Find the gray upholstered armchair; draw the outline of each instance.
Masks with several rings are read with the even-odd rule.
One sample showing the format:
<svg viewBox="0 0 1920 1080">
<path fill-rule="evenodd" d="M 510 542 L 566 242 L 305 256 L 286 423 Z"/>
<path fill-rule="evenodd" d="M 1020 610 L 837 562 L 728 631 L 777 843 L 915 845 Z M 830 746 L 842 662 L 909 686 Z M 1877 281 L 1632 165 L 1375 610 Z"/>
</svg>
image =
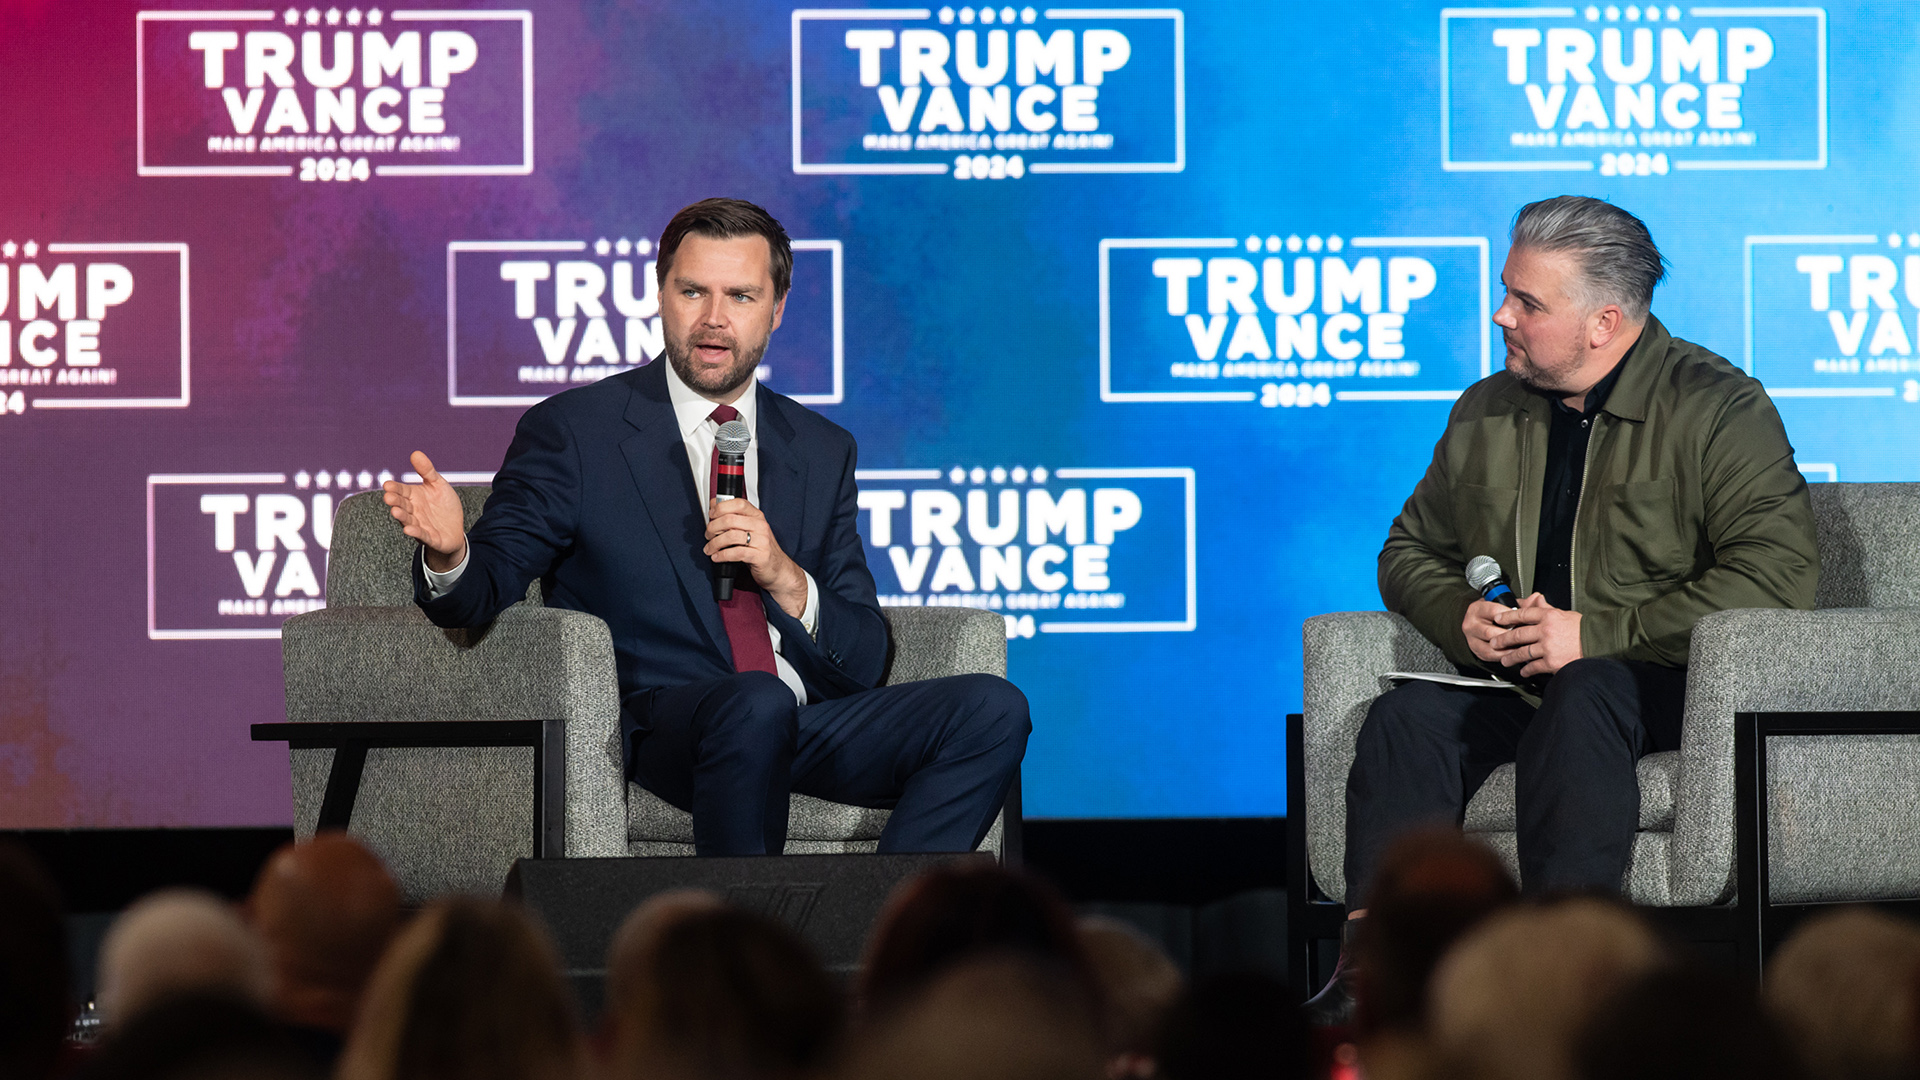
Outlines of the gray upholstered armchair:
<svg viewBox="0 0 1920 1080">
<path fill-rule="evenodd" d="M 568 857 L 693 854 L 691 817 L 624 778 L 618 739 L 619 706 L 610 633 L 602 620 L 584 613 L 543 607 L 537 581 L 522 600 L 481 631 L 446 631 L 432 625 L 413 603 L 411 563 L 417 549 L 392 520 L 377 491 L 348 497 L 338 507 L 328 556 L 327 608 L 288 619 L 282 637 L 289 721 L 373 721 L 562 720 L 564 729 L 564 854 Z M 447 892 L 498 892 L 514 859 L 534 854 L 534 748 L 490 747 L 376 749 L 368 751 L 349 827 L 382 853 L 412 901 Z M 956 608 L 888 609 L 894 648 L 887 683 L 969 673 L 1005 674 L 1005 620 L 995 613 Z M 889 812 L 846 806 L 795 794 L 791 810 L 788 854 L 873 851 Z M 335 751 L 294 748 L 292 758 L 296 834 L 309 836 L 315 828 Z M 1018 815 L 1018 784 L 980 850 L 1002 855 L 1008 812 Z M 458 488 L 471 527 L 491 489 L 470 486 Z"/>
<path fill-rule="evenodd" d="M 1735 877 L 1735 716 L 1748 712 L 1920 710 L 1920 549 L 1920 484 L 1819 484 L 1811 487 L 1822 563 L 1815 611 L 1731 610 L 1703 618 L 1694 631 L 1681 750 L 1648 755 L 1638 765 L 1642 807 L 1624 892 L 1634 903 L 1654 907 L 1698 907 L 1733 900 Z M 1771 739 L 1766 750 L 1767 898 L 1775 904 L 1920 895 L 1920 845 L 1883 843 L 1886 835 L 1920 836 L 1920 735 L 1835 735 Z M 1345 786 L 1360 726 L 1387 670 L 1451 671 L 1443 656 L 1404 619 L 1384 611 L 1321 615 L 1305 621 L 1303 712 L 1290 812 L 1304 811 L 1304 844 L 1312 886 L 1336 901 L 1344 894 Z M 1513 765 L 1498 769 L 1469 802 L 1462 825 L 1495 847 L 1517 877 Z M 1296 911 L 1308 892 L 1300 880 Z"/>
</svg>

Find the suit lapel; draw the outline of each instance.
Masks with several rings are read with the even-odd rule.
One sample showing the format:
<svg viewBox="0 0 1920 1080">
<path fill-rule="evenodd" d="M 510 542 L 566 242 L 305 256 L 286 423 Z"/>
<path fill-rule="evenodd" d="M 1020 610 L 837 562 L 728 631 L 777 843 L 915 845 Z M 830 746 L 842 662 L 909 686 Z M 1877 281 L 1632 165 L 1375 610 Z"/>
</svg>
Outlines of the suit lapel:
<svg viewBox="0 0 1920 1080">
<path fill-rule="evenodd" d="M 636 431 L 619 444 L 639 494 L 652 519 L 692 609 L 698 612 L 708 636 L 731 664 L 731 649 L 717 604 L 713 599 L 707 561 L 695 555 L 704 542 L 697 494 L 677 420 L 667 396 L 663 365 L 659 361 L 641 368 L 628 383 L 633 391 L 624 418 Z"/>
<path fill-rule="evenodd" d="M 778 397 L 762 385 L 756 388 L 758 419 L 756 426 L 759 445 L 759 485 L 760 506 L 783 549 L 792 557 L 803 539 L 801 534 L 805 496 L 805 467 L 794 442 L 794 431 L 781 411 Z"/>
</svg>

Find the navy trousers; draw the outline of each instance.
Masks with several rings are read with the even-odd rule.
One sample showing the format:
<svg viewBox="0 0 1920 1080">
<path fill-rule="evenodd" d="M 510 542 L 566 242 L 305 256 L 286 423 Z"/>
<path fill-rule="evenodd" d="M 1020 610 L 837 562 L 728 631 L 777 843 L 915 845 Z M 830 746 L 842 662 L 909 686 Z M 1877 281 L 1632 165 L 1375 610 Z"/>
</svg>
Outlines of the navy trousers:
<svg viewBox="0 0 1920 1080">
<path fill-rule="evenodd" d="M 711 681 L 635 694 L 623 703 L 631 779 L 693 816 L 697 855 L 780 854 L 786 840 L 790 791 L 848 804 L 893 810 L 879 840 L 880 852 L 958 852 L 974 850 L 991 827 L 1023 756 L 1031 726 L 1026 698 L 1013 684 L 991 675 L 967 675 L 899 684 L 809 705 L 797 705 L 792 690 L 771 673 L 747 672 Z"/>
<path fill-rule="evenodd" d="M 1403 832 L 1422 825 L 1461 825 L 1467 802 L 1499 764 L 1516 762 L 1516 831 L 1523 889 L 1530 894 L 1582 890 L 1619 891 L 1628 864 L 1639 815 L 1638 759 L 1646 753 L 1679 749 L 1686 671 L 1637 661 L 1590 657 L 1566 665 L 1548 681 L 1538 710 L 1512 691 L 1470 689 L 1412 680 L 1374 699 L 1359 735 L 1347 790 L 1346 902 L 1349 910 L 1364 906 L 1371 877 L 1387 847 Z"/>
</svg>

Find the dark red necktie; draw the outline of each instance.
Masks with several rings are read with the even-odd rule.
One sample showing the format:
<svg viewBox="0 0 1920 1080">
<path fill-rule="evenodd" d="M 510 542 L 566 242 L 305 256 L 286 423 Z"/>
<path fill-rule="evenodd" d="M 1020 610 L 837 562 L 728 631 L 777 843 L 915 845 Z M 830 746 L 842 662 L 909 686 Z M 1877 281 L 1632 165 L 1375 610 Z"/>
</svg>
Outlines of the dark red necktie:
<svg viewBox="0 0 1920 1080">
<path fill-rule="evenodd" d="M 733 655 L 735 672 L 760 671 L 777 674 L 775 658 L 761 594 L 745 564 L 734 564 L 738 571 L 731 597 L 718 603 Z M 719 425 L 739 418 L 739 412 L 730 405 L 720 405 L 711 414 L 711 419 Z M 708 493 L 716 493 L 721 468 L 716 445 L 711 455 Z"/>
</svg>

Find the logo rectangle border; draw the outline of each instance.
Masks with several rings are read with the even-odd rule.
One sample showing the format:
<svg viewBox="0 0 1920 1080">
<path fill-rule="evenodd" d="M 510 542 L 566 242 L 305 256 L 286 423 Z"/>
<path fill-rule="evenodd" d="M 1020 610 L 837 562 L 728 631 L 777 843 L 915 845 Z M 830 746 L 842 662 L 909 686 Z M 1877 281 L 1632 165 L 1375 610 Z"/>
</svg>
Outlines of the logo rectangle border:
<svg viewBox="0 0 1920 1080">
<path fill-rule="evenodd" d="M 1745 15 L 1815 18 L 1817 46 L 1816 97 L 1818 158 L 1744 161 L 1674 161 L 1673 167 L 1679 171 L 1792 170 L 1825 170 L 1829 159 L 1828 98 L 1828 33 L 1826 9 L 1817 7 L 1771 7 L 1767 6 L 1691 7 L 1687 13 L 1694 17 L 1729 17 Z M 1440 15 L 1440 89 L 1442 170 L 1452 172 L 1592 171 L 1593 161 L 1516 162 L 1512 161 L 1456 162 L 1451 159 L 1451 99 L 1448 19 L 1453 18 L 1570 18 L 1577 13 L 1573 7 L 1513 8 L 1442 8 Z"/>
<path fill-rule="evenodd" d="M 155 513 L 154 488 L 160 485 L 260 484 L 284 484 L 288 480 L 285 473 L 214 473 L 210 474 L 149 474 L 146 479 L 146 502 L 147 636 L 151 640 L 277 640 L 283 635 L 280 629 L 253 628 L 217 629 L 161 629 L 157 627 Z"/>
<path fill-rule="evenodd" d="M 1755 309 L 1753 277 L 1754 248 L 1758 246 L 1804 244 L 1873 244 L 1882 240 L 1878 235 L 1864 234 L 1760 234 L 1745 236 L 1743 243 L 1743 299 L 1744 355 L 1742 367 L 1753 378 Z M 1873 398 L 1898 396 L 1896 387 L 1771 387 L 1761 383 L 1772 398 Z"/>
<path fill-rule="evenodd" d="M 32 404 L 37 408 L 72 409 L 115 408 L 185 408 L 191 404 L 191 380 L 189 248 L 185 243 L 50 243 L 45 248 L 51 254 L 176 253 L 180 260 L 180 395 L 175 398 L 34 398 Z"/>
<path fill-rule="evenodd" d="M 479 21 L 519 21 L 522 25 L 522 78 L 523 82 L 522 161 L 517 165 L 433 166 L 375 165 L 372 171 L 381 176 L 530 176 L 534 170 L 533 35 L 532 10 L 464 11 L 404 10 L 390 13 L 394 21 L 456 20 Z M 294 165 L 238 166 L 156 166 L 146 164 L 144 115 L 145 97 L 144 56 L 144 28 L 147 21 L 239 21 L 272 22 L 276 12 L 253 10 L 136 11 L 136 176 L 249 176 L 289 177 L 295 173 Z"/>
</svg>

